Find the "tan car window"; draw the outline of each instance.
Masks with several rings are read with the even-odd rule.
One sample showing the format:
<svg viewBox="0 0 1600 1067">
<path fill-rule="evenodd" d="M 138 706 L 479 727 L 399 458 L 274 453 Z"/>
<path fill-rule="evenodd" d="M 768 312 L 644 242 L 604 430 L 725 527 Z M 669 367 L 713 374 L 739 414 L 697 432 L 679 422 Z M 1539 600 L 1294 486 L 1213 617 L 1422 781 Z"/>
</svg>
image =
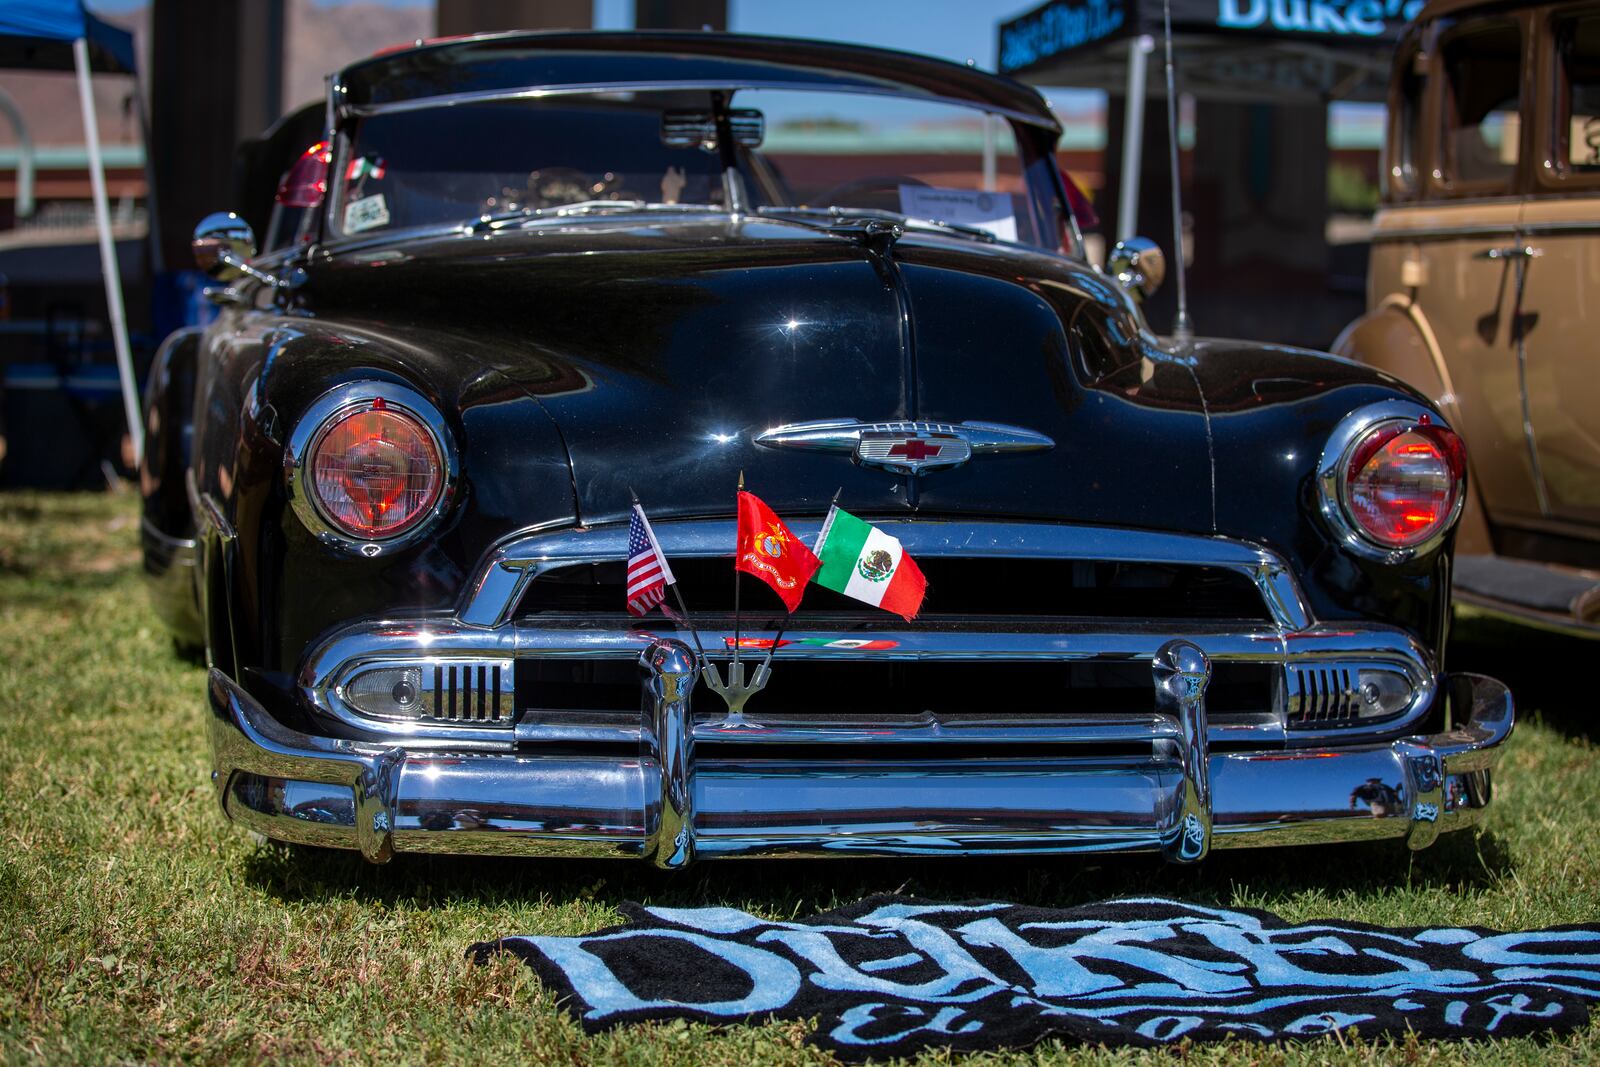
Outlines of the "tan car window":
<svg viewBox="0 0 1600 1067">
<path fill-rule="evenodd" d="M 1500 21 L 1479 24 L 1450 38 L 1443 49 L 1447 96 L 1444 112 L 1444 145 L 1449 179 L 1460 183 L 1508 182 L 1516 167 L 1520 135 L 1521 37 L 1516 22 Z"/>
<path fill-rule="evenodd" d="M 1557 131 L 1566 133 L 1566 143 L 1562 155 L 1570 171 L 1584 173 L 1600 173 L 1600 14 L 1570 20 L 1561 26 L 1557 33 L 1561 78 Z"/>
<path fill-rule="evenodd" d="M 1391 176 L 1399 189 L 1409 193 L 1416 188 L 1418 161 L 1418 143 L 1422 98 L 1425 82 L 1416 69 L 1418 51 L 1414 48 L 1401 66 L 1402 74 L 1399 81 L 1398 108 L 1393 120 L 1393 133 L 1389 143 L 1392 154 Z"/>
</svg>

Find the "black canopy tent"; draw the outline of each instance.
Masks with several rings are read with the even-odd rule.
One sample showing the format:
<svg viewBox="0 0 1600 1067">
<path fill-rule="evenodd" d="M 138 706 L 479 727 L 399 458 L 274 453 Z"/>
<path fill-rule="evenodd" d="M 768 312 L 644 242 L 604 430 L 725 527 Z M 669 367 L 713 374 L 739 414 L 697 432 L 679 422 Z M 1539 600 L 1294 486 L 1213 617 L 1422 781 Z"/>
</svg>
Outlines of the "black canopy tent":
<svg viewBox="0 0 1600 1067">
<path fill-rule="evenodd" d="M 1178 92 L 1201 99 L 1247 103 L 1325 103 L 1335 100 L 1382 101 L 1390 58 L 1406 24 L 1423 7 L 1422 0 L 1170 0 Z M 1142 168 L 1142 136 L 1146 97 L 1166 93 L 1159 62 L 1152 71 L 1149 58 L 1164 34 L 1164 0 L 1051 0 L 999 27 L 997 70 L 1031 83 L 1059 87 L 1096 88 L 1126 95 L 1117 236 L 1122 239 L 1135 233 L 1137 196 Z"/>
</svg>

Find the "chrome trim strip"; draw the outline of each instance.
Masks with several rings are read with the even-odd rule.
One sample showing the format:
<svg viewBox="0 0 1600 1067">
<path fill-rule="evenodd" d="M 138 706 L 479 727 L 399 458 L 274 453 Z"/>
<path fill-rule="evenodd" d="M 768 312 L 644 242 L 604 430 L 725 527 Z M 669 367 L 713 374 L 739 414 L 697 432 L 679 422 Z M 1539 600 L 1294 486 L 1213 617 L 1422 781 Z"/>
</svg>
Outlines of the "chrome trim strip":
<svg viewBox="0 0 1600 1067">
<path fill-rule="evenodd" d="M 338 105 L 338 117 L 366 117 L 469 104 L 529 100 L 585 94 L 665 91 L 700 91 L 775 90 L 889 97 L 941 103 L 1004 117 L 1032 126 L 1059 133 L 1060 125 L 1052 119 L 983 102 L 920 91 L 910 86 L 896 85 L 879 88 L 868 86 L 820 85 L 811 81 L 703 79 L 689 81 L 668 79 L 631 82 L 600 82 L 518 87 L 416 97 L 378 104 Z"/>
<path fill-rule="evenodd" d="M 220 504 L 210 493 L 202 493 L 199 489 L 192 465 L 185 471 L 185 487 L 191 510 L 198 526 L 210 527 L 224 543 L 232 542 L 238 535 L 226 517 Z"/>
<path fill-rule="evenodd" d="M 1509 237 L 1519 235 L 1529 236 L 1583 234 L 1600 232 L 1600 223 L 1588 220 L 1519 222 L 1502 225 L 1467 225 L 1455 227 L 1434 227 L 1410 229 L 1390 229 L 1374 230 L 1370 240 L 1375 243 L 1452 239 Z"/>
<path fill-rule="evenodd" d="M 1452 588 L 1452 601 L 1458 618 L 1471 618 L 1476 614 L 1555 634 L 1590 640 L 1600 638 L 1600 624 L 1583 623 L 1569 615 L 1558 616 L 1487 597 L 1474 591 L 1465 590 L 1457 586 Z"/>
<path fill-rule="evenodd" d="M 729 731 L 722 716 L 698 720 L 695 726 L 695 738 L 700 741 L 751 744 L 851 746 L 860 745 L 932 744 L 1039 746 L 1058 745 L 1069 739 L 1073 744 L 1129 746 L 1175 744 L 1182 738 L 1177 722 L 1168 715 L 1150 713 L 1145 715 L 1104 716 L 1034 715 L 1005 718 L 980 715 L 907 717 L 902 721 L 829 721 L 825 724 L 800 718 L 766 717 L 741 722 L 736 731 Z M 1266 745 L 1282 738 L 1278 737 L 1261 739 Z"/>
<path fill-rule="evenodd" d="M 648 857 L 645 811 L 665 781 L 693 781 L 688 800 L 696 856 L 784 854 L 812 856 L 1160 851 L 1159 811 L 1176 810 L 1182 774 L 1169 755 L 906 761 L 859 759 L 738 761 L 698 760 L 692 775 L 667 774 L 648 759 L 622 754 L 608 758 L 409 751 L 302 734 L 284 727 L 227 677 L 213 669 L 209 686 L 214 775 L 228 817 L 277 839 L 361 850 L 378 861 L 395 852 Z M 1211 755 L 1207 760 L 1216 847 L 1407 837 L 1414 846 L 1473 822 L 1490 800 L 1489 773 L 1515 721 L 1510 694 L 1502 684 L 1481 676 L 1455 675 L 1448 679 L 1453 718 L 1466 724 L 1444 733 L 1383 744 L 1305 750 Z M 1439 784 L 1415 771 L 1417 759 L 1438 768 Z"/>
<path fill-rule="evenodd" d="M 978 521 L 944 521 L 872 516 L 873 523 L 899 539 L 907 551 L 920 556 L 1053 559 L 1208 566 L 1234 571 L 1254 582 L 1277 626 L 1287 630 L 1306 630 L 1315 622 L 1291 570 L 1275 552 L 1247 542 L 1215 536 L 1061 524 Z M 563 566 L 617 561 L 626 558 L 627 524 L 621 523 L 582 529 L 567 528 L 516 535 L 491 551 L 470 583 L 456 616 L 463 625 L 488 628 L 507 622 L 529 580 L 540 573 Z M 653 525 L 666 555 L 699 558 L 730 556 L 736 533 L 733 519 L 661 521 Z M 814 540 L 822 519 L 791 520 L 790 527 L 803 541 Z"/>
<path fill-rule="evenodd" d="M 165 566 L 194 566 L 193 554 L 197 545 L 197 539 L 174 537 L 164 532 L 146 516 L 141 516 L 141 533 L 145 547 L 158 553 Z"/>
</svg>

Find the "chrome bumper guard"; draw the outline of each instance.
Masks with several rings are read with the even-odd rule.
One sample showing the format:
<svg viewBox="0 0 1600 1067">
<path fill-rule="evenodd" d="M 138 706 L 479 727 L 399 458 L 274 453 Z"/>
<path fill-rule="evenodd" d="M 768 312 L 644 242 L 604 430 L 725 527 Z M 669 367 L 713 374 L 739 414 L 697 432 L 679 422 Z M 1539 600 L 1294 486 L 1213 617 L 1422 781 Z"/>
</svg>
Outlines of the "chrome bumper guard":
<svg viewBox="0 0 1600 1067">
<path fill-rule="evenodd" d="M 579 754 L 426 750 L 308 735 L 286 727 L 218 670 L 209 675 L 214 777 L 227 816 L 273 839 L 359 850 L 372 862 L 386 862 L 395 852 L 636 857 L 673 869 L 698 858 L 770 855 L 843 856 L 1158 851 L 1174 862 L 1198 862 L 1210 848 L 1404 837 L 1414 849 L 1475 820 L 1490 800 L 1489 771 L 1515 720 L 1510 694 L 1501 683 L 1479 675 L 1450 675 L 1442 688 L 1454 728 L 1433 736 L 1340 746 L 1209 753 L 1204 695 L 1211 667 L 1200 647 L 1183 640 L 1168 641 L 1151 658 L 1154 715 L 1148 750 L 1114 756 L 1064 745 L 1033 756 L 1006 745 L 912 759 L 845 745 L 821 757 L 804 753 L 769 759 L 696 750 L 696 658 L 681 642 L 661 638 L 640 655 L 643 697 L 639 746 Z"/>
</svg>

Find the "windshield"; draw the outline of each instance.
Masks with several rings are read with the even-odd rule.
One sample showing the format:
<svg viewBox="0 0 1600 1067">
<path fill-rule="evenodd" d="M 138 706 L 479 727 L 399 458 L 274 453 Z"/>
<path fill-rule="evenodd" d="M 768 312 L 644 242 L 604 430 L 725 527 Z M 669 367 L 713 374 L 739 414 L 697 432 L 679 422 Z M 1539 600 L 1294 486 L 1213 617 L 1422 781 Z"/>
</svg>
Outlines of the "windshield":
<svg viewBox="0 0 1600 1067">
<path fill-rule="evenodd" d="M 725 99 L 705 91 L 609 93 L 473 103 L 376 114 L 362 119 L 345 137 L 329 222 L 334 235 L 348 237 L 418 226 L 458 224 L 486 216 L 500 226 L 528 219 L 622 211 L 742 209 L 765 214 L 803 217 L 880 215 L 979 238 L 1058 248 L 1063 240 L 1050 158 L 1029 158 L 1007 119 L 952 104 L 830 92 L 742 90 Z"/>
</svg>

